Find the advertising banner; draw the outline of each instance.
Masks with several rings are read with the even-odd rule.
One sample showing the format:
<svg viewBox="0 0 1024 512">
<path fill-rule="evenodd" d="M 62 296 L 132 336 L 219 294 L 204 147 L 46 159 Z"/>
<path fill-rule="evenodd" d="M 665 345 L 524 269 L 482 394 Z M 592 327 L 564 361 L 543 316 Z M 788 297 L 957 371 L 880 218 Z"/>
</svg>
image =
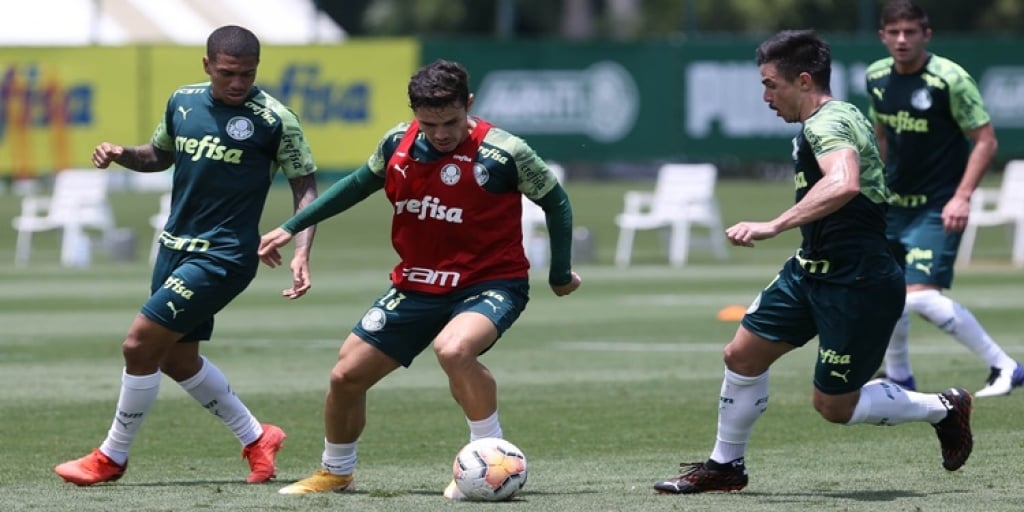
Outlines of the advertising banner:
<svg viewBox="0 0 1024 512">
<path fill-rule="evenodd" d="M 419 44 L 410 39 L 352 41 L 332 46 L 263 46 L 256 84 L 297 113 L 318 165 L 323 170 L 351 170 L 365 163 L 386 131 L 399 122 L 411 118 L 406 91 L 409 78 L 419 65 Z M 168 97 L 178 85 L 203 81 L 207 78 L 202 69 L 203 48 L 175 47 L 142 48 L 147 54 L 144 74 L 152 102 L 143 119 L 148 135 L 157 124 Z"/>
<path fill-rule="evenodd" d="M 23 178 L 49 173 L 56 169 L 91 166 L 90 159 L 93 147 L 103 140 L 135 141 L 139 129 L 139 120 L 136 115 L 140 108 L 137 61 L 134 48 L 0 48 L 0 176 Z"/>
</svg>

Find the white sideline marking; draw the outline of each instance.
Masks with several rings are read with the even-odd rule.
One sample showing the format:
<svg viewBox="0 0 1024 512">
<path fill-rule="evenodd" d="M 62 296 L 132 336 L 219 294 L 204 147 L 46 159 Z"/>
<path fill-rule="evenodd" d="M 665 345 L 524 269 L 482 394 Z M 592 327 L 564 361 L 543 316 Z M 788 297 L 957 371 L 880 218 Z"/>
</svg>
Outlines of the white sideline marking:
<svg viewBox="0 0 1024 512">
<path fill-rule="evenodd" d="M 662 352 L 685 353 L 708 353 L 721 352 L 727 342 L 717 343 L 691 343 L 687 342 L 671 343 L 625 342 L 575 341 L 567 341 L 554 344 L 558 349 L 565 350 L 616 352 Z M 914 347 L 912 339 L 911 354 L 943 355 L 952 354 L 968 354 L 967 349 L 951 340 L 947 343 L 940 346 L 922 344 Z M 1003 349 L 1011 354 L 1019 354 L 1024 353 L 1024 345 L 1004 345 Z M 817 345 L 816 340 L 812 340 L 802 348 L 807 348 Z"/>
</svg>

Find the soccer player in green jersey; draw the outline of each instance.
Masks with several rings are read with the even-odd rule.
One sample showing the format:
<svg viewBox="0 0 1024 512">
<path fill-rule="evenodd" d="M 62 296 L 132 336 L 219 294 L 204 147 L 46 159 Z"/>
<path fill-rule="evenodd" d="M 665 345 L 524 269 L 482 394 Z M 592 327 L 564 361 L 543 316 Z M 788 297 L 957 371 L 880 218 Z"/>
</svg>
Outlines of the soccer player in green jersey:
<svg viewBox="0 0 1024 512">
<path fill-rule="evenodd" d="M 707 461 L 682 464 L 682 475 L 655 483 L 656 492 L 678 494 L 740 490 L 748 484 L 744 455 L 754 424 L 767 407 L 769 369 L 776 360 L 818 336 L 819 348 L 814 369 L 812 403 L 826 421 L 842 424 L 892 425 L 912 421 L 927 421 L 934 426 L 940 440 L 943 467 L 952 472 L 964 464 L 974 447 L 970 428 L 971 395 L 956 387 L 937 395 L 907 391 L 883 379 L 872 379 L 904 302 L 902 270 L 886 244 L 884 218 L 889 195 L 870 122 L 854 105 L 834 99 L 830 92 L 831 60 L 829 46 L 812 31 L 782 31 L 757 47 L 756 58 L 764 88 L 763 99 L 784 121 L 803 125 L 792 142 L 797 203 L 768 222 L 740 222 L 725 230 L 733 245 L 749 247 L 789 229 L 800 228 L 802 246 L 753 302 L 723 354 L 726 367 L 719 400 L 717 439 Z"/>
<path fill-rule="evenodd" d="M 1024 367 L 1007 354 L 989 335 L 970 311 L 942 293 L 951 287 L 960 240 L 968 219 L 970 198 L 995 153 L 998 141 L 974 79 L 956 63 L 925 50 L 933 34 L 925 11 L 907 0 L 888 2 L 881 12 L 879 36 L 891 55 L 867 67 L 866 84 L 876 134 L 885 164 L 888 183 L 896 195 L 888 214 L 888 236 L 897 254 L 905 259 L 906 306 L 888 345 L 884 373 L 889 379 L 911 390 L 916 386 L 909 359 L 910 312 L 918 314 L 967 347 L 991 368 L 986 385 L 974 394 L 978 397 L 1005 395 L 1024 383 Z"/>
<path fill-rule="evenodd" d="M 581 285 L 580 276 L 571 270 L 572 212 L 568 196 L 546 164 L 524 140 L 468 113 L 473 103 L 466 69 L 456 61 L 438 60 L 419 68 L 408 83 L 408 99 L 414 118 L 387 131 L 367 163 L 329 188 L 317 201 L 262 237 L 259 255 L 272 268 L 281 262 L 277 249 L 291 241 L 295 232 L 341 213 L 376 192 L 383 191 L 393 210 L 391 240 L 400 260 L 390 274 L 390 282 L 343 341 L 332 371 L 324 407 L 325 433 L 319 468 L 310 476 L 278 490 L 281 495 L 353 490 L 358 442 L 366 423 L 367 391 L 397 368 L 410 366 L 416 357 L 430 345 L 448 379 L 450 392 L 463 411 L 471 439 L 502 437 L 495 377 L 478 359 L 512 326 L 529 302 L 529 263 L 524 254 L 521 223 L 523 194 L 544 209 L 552 248 L 547 282 L 555 296 L 569 295 Z M 466 498 L 451 480 L 442 496 L 455 500 Z"/>
<path fill-rule="evenodd" d="M 215 315 L 248 286 L 258 270 L 259 221 L 275 171 L 281 169 L 290 182 L 296 211 L 317 198 L 313 158 L 296 116 L 282 104 L 254 85 L 260 54 L 260 42 L 249 29 L 227 25 L 210 33 L 202 65 L 210 81 L 177 88 L 168 100 L 165 113 L 149 143 L 129 148 L 103 141 L 91 156 L 95 167 L 106 168 L 113 162 L 138 172 L 156 172 L 174 166 L 171 211 L 160 240 L 159 253 L 152 272 L 151 295 L 133 321 L 121 348 L 125 363 L 112 424 L 102 445 L 84 457 L 58 465 L 54 471 L 66 481 L 83 486 L 120 479 L 126 470 L 129 450 L 157 395 L 162 372 L 176 381 L 183 389 L 230 429 L 243 446 L 242 454 L 250 465 L 249 483 L 264 483 L 275 475 L 275 457 L 286 435 L 278 426 L 260 423 L 234 392 L 223 373 L 199 352 L 200 341 L 211 339 Z M 308 258 L 313 236 L 313 227 L 297 235 L 296 251 L 290 264 L 294 283 L 282 295 L 294 299 L 303 296 L 309 288 Z"/>
</svg>

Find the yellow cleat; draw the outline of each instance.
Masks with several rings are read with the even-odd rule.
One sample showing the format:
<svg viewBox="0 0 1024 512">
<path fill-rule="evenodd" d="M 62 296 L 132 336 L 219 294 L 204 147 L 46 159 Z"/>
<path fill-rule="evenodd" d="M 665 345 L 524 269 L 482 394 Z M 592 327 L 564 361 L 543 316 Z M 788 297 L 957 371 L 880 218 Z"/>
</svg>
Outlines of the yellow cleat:
<svg viewBox="0 0 1024 512">
<path fill-rule="evenodd" d="M 286 495 L 297 494 L 305 494 L 327 492 L 331 491 L 338 492 L 349 492 L 355 490 L 354 475 L 335 475 L 323 469 L 319 469 L 311 476 L 280 489 L 277 493 Z"/>
<path fill-rule="evenodd" d="M 442 495 L 447 499 L 455 501 L 463 501 L 467 499 L 464 493 L 457 487 L 456 483 L 453 479 L 445 489 Z"/>
</svg>

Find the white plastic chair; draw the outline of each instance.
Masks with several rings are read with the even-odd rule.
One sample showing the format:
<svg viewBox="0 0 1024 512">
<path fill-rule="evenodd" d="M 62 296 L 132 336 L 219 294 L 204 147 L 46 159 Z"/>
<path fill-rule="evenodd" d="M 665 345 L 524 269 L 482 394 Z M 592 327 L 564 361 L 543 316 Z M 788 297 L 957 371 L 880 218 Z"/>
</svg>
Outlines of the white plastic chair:
<svg viewBox="0 0 1024 512">
<path fill-rule="evenodd" d="M 1001 187 L 997 188 L 977 188 L 971 198 L 971 211 L 961 241 L 957 264 L 965 266 L 970 264 L 978 227 L 1007 226 L 1012 228 L 1012 238 L 1011 261 L 1015 267 L 1024 267 L 1024 160 L 1013 160 L 1008 163 L 1004 171 Z"/>
<path fill-rule="evenodd" d="M 546 259 L 546 254 L 548 247 L 546 236 L 546 218 L 543 209 L 524 195 L 522 199 L 522 220 L 523 244 L 525 253 L 534 266 L 544 265 Z M 559 164 L 551 162 L 545 162 L 560 184 L 564 184 L 565 176 L 565 169 Z"/>
<path fill-rule="evenodd" d="M 89 170 L 68 169 L 59 172 L 55 175 L 52 196 L 28 196 L 22 199 L 21 214 L 12 220 L 13 227 L 18 232 L 15 254 L 15 264 L 24 265 L 30 262 L 32 233 L 59 229 L 63 229 L 60 262 L 65 266 L 87 266 L 89 262 L 90 240 L 85 230 L 89 228 L 102 230 L 105 234 L 115 228 L 113 212 L 108 201 L 108 172 L 100 170 Z"/>
<path fill-rule="evenodd" d="M 161 195 L 160 200 L 160 204 L 158 212 L 150 216 L 149 223 L 154 231 L 149 258 L 150 263 L 155 262 L 158 253 L 160 238 L 170 214 L 171 202 L 172 195 L 168 192 Z"/>
<path fill-rule="evenodd" d="M 654 191 L 627 191 L 624 198 L 624 210 L 614 219 L 620 230 L 614 262 L 621 268 L 630 265 L 636 230 L 668 229 L 668 259 L 671 266 L 680 267 L 686 263 L 692 240 L 691 230 L 695 226 L 705 227 L 709 230 L 708 241 L 716 259 L 727 259 L 727 249 L 718 202 L 715 196 L 715 186 L 717 179 L 717 168 L 713 164 L 703 163 L 699 164 L 665 164 L 659 169 Z"/>
</svg>

